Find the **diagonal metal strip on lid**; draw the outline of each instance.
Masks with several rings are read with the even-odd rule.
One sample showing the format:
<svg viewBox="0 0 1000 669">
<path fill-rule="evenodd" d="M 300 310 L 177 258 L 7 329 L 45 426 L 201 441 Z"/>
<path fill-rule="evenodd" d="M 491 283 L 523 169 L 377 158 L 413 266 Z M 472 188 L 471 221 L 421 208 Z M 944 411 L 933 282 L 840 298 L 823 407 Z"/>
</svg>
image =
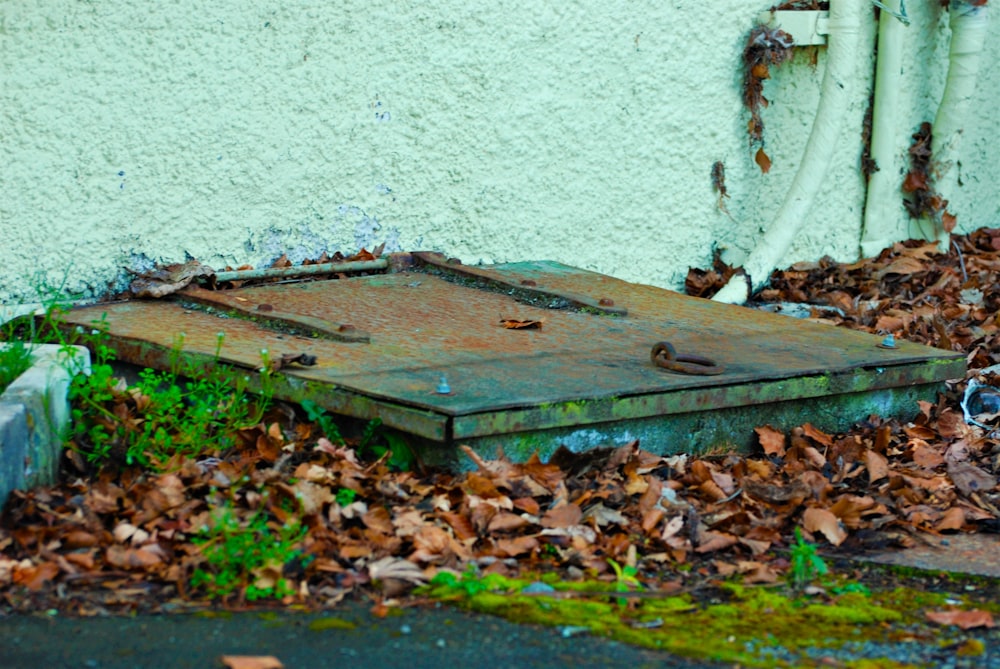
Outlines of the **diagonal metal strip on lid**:
<svg viewBox="0 0 1000 669">
<path fill-rule="evenodd" d="M 262 348 L 271 359 L 303 352 L 316 357 L 316 366 L 283 368 L 278 395 L 293 402 L 309 398 L 333 411 L 358 418 L 380 417 L 386 425 L 444 444 L 514 435 L 543 443 L 546 431 L 593 427 L 604 436 L 633 421 L 669 423 L 666 418 L 735 408 L 750 406 L 764 424 L 771 404 L 915 388 L 932 397 L 937 383 L 964 375 L 964 358 L 959 354 L 902 341 L 893 349 L 879 348 L 880 337 L 821 324 L 686 296 L 547 261 L 464 267 L 427 254 L 395 254 L 387 272 L 346 278 L 248 286 L 226 291 L 187 290 L 168 300 L 137 300 L 91 306 L 70 311 L 69 323 L 85 325 L 104 318 L 121 360 L 164 369 L 182 332 L 184 352 L 210 360 L 222 333 L 221 360 L 253 371 L 260 366 Z M 650 360 L 653 346 L 667 341 L 680 356 L 700 356 L 720 366 L 716 375 L 682 374 L 660 368 Z M 504 320 L 539 323 L 541 327 L 507 329 Z M 909 411 L 915 407 L 888 407 L 887 411 Z M 449 393 L 438 392 L 443 376 Z"/>
</svg>

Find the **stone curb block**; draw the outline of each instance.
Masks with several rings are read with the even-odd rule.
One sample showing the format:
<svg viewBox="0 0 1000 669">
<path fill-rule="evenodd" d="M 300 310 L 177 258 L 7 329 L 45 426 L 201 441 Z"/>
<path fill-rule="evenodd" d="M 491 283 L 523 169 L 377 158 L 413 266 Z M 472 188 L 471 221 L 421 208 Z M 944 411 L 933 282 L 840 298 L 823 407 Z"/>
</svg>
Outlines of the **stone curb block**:
<svg viewBox="0 0 1000 669">
<path fill-rule="evenodd" d="M 70 379 L 78 372 L 90 374 L 90 354 L 86 348 L 79 346 L 65 347 L 58 345 L 34 345 L 32 349 L 33 365 L 12 383 L 0 397 L 0 505 L 4 504 L 11 491 L 56 483 L 64 435 L 70 421 L 68 393 Z"/>
</svg>

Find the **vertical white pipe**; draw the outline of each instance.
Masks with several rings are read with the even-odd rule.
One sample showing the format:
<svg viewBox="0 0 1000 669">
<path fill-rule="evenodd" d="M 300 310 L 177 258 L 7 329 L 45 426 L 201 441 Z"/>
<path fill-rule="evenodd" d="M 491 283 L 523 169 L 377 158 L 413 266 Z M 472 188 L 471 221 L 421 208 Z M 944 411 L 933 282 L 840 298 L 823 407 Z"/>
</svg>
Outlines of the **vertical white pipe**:
<svg viewBox="0 0 1000 669">
<path fill-rule="evenodd" d="M 899 239 L 901 232 L 898 227 L 902 205 L 897 164 L 899 160 L 896 141 L 899 135 L 898 121 L 900 117 L 898 105 L 902 68 L 904 23 L 884 9 L 879 16 L 876 71 L 873 99 L 870 156 L 879 169 L 869 176 L 864 216 L 864 227 L 860 245 L 862 257 L 872 257 Z M 900 14 L 900 0 L 885 0 L 884 4 L 890 11 Z"/>
<path fill-rule="evenodd" d="M 966 0 L 951 0 L 949 8 L 951 35 L 948 73 L 943 94 L 932 128 L 932 155 L 935 190 L 946 200 L 951 201 L 957 186 L 957 163 L 959 156 L 958 149 L 966 120 L 968 107 L 974 92 L 980 62 L 988 26 L 987 3 L 976 5 Z M 950 233 L 944 230 L 938 220 L 937 239 L 941 252 L 949 252 Z"/>
<path fill-rule="evenodd" d="M 751 290 L 755 291 L 764 285 L 777 264 L 783 258 L 806 218 L 826 175 L 843 121 L 850 104 L 862 10 L 869 4 L 863 0 L 831 0 L 827 60 L 816 117 L 800 165 L 782 205 L 770 226 L 743 264 L 743 269 L 750 278 Z M 745 303 L 749 297 L 746 280 L 737 274 L 712 298 L 718 302 Z"/>
</svg>

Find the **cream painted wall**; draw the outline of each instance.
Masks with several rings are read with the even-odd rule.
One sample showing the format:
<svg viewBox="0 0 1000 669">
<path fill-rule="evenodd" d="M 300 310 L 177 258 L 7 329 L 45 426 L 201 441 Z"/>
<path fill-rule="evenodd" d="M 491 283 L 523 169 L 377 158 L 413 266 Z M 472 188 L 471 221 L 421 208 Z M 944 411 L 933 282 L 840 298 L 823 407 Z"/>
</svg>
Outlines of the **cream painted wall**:
<svg viewBox="0 0 1000 669">
<path fill-rule="evenodd" d="M 736 262 L 749 250 L 781 202 L 808 136 L 825 61 L 825 49 L 803 49 L 767 83 L 766 142 L 775 166 L 764 176 L 751 159 L 741 98 L 741 53 L 754 16 L 768 4 L 573 0 L 557 3 L 436 1 L 417 4 L 386 1 L 294 2 L 176 0 L 168 2 L 5 0 L 0 3 L 0 229 L 5 260 L 0 268 L 0 297 L 6 307 L 36 301 L 35 284 L 61 284 L 82 297 L 125 285 L 125 271 L 195 257 L 212 266 L 267 263 L 286 252 L 293 261 L 385 243 L 388 250 L 438 250 L 472 263 L 548 258 L 635 281 L 678 288 L 689 266 L 706 266 L 717 244 Z M 872 82 L 875 17 L 865 14 L 857 65 L 856 96 L 823 191 L 787 261 L 830 256 L 846 261 L 857 257 L 865 190 L 859 171 L 862 120 Z M 976 119 L 969 127 L 959 222 L 965 228 L 998 224 L 998 147 L 998 29 L 993 24 Z M 944 73 L 947 32 L 933 8 L 916 10 L 905 83 L 909 107 L 901 115 L 901 159 L 916 124 L 932 118 Z M 714 161 L 725 161 L 731 219 L 719 210 L 709 173 Z M 899 233 L 905 238 L 907 222 L 900 206 Z"/>
<path fill-rule="evenodd" d="M 958 231 L 969 231 L 982 227 L 1000 227 L 1000 86 L 1000 20 L 995 3 L 989 3 L 991 14 L 990 26 L 980 64 L 980 81 L 960 145 L 959 188 L 953 195 L 948 209 L 958 217 Z M 950 30 L 948 26 L 948 13 L 935 2 L 905 4 L 913 20 L 904 47 L 904 85 L 901 103 L 901 125 L 906 132 L 900 132 L 899 161 L 891 167 L 903 177 L 908 169 L 908 150 L 912 135 L 923 121 L 933 122 L 945 83 L 946 68 L 926 67 L 926 63 L 946 63 L 948 58 Z M 924 237 L 925 226 L 901 213 L 898 225 L 901 238 Z"/>
</svg>

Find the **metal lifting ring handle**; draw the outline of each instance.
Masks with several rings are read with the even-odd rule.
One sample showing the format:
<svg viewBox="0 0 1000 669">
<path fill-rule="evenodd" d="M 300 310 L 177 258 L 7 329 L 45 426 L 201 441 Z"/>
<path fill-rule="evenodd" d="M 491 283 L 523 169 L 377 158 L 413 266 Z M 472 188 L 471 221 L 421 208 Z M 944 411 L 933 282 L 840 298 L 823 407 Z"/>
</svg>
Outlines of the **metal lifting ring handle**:
<svg viewBox="0 0 1000 669">
<path fill-rule="evenodd" d="M 691 375 L 718 375 L 726 371 L 724 367 L 707 358 L 695 355 L 678 355 L 673 345 L 667 342 L 659 342 L 653 346 L 651 353 L 651 359 L 654 365 L 666 370 Z"/>
</svg>

